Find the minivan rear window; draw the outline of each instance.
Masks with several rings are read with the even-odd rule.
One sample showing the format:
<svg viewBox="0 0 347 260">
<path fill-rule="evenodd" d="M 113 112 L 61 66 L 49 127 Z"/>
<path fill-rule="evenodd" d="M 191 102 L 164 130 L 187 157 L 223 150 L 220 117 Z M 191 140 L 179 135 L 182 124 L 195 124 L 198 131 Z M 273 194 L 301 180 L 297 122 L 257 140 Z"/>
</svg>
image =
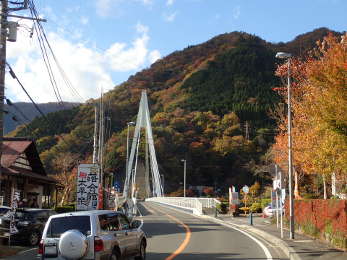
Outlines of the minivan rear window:
<svg viewBox="0 0 347 260">
<path fill-rule="evenodd" d="M 87 236 L 91 233 L 91 229 L 90 218 L 89 216 L 68 216 L 66 217 L 52 218 L 49 225 L 47 232 L 47 237 L 54 238 L 60 237 L 63 233 L 69 230 L 77 230 L 81 232 L 83 234 Z"/>
</svg>

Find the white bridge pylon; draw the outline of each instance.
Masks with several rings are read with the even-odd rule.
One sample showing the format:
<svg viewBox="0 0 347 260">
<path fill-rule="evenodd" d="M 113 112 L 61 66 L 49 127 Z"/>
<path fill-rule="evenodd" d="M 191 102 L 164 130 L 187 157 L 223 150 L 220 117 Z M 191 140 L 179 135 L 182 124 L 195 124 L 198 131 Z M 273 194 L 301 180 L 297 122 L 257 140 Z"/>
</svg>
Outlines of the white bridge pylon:
<svg viewBox="0 0 347 260">
<path fill-rule="evenodd" d="M 134 136 L 132 142 L 131 150 L 129 159 L 128 164 L 123 194 L 124 198 L 133 198 L 136 196 L 135 192 L 136 182 L 135 184 L 136 177 L 136 173 L 138 161 L 138 154 L 141 136 L 141 127 L 146 129 L 145 139 L 146 137 L 146 150 L 148 149 L 149 153 L 150 165 L 152 181 L 152 197 L 163 197 L 163 190 L 160 177 L 156 156 L 154 145 L 151 125 L 150 116 L 148 105 L 147 95 L 145 90 L 143 90 L 141 96 L 140 104 L 135 127 Z M 149 184 L 146 180 L 146 189 L 150 189 Z"/>
</svg>

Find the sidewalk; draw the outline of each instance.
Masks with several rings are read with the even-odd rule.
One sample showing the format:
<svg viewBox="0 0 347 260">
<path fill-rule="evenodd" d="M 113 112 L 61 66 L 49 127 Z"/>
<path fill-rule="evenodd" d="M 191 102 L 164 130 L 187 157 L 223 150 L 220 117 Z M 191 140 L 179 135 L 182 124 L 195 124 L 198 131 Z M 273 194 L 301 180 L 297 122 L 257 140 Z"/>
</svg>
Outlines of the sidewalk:
<svg viewBox="0 0 347 260">
<path fill-rule="evenodd" d="M 253 217 L 253 223 L 252 227 L 248 217 L 234 217 L 227 215 L 218 215 L 218 219 L 230 224 L 235 225 L 239 228 L 255 234 L 262 237 L 266 240 L 279 245 L 284 252 L 289 258 L 291 260 L 347 260 L 347 253 L 333 248 L 322 242 L 301 234 L 295 233 L 295 239 L 293 240 L 289 239 L 289 230 L 285 229 L 283 231 L 284 238 L 281 240 L 281 235 L 280 228 L 277 229 L 277 224 L 271 224 L 271 219 L 258 216 Z"/>
</svg>

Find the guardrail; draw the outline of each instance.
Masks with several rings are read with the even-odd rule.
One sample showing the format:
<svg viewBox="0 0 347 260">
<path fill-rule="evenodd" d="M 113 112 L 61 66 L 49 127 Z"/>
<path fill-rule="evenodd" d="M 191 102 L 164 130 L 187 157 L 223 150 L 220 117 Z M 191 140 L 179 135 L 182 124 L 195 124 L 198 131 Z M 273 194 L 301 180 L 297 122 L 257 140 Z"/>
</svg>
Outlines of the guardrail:
<svg viewBox="0 0 347 260">
<path fill-rule="evenodd" d="M 194 198 L 188 197 L 190 198 L 184 197 L 154 197 L 152 198 L 147 198 L 146 201 L 151 201 L 169 205 L 185 209 L 192 210 L 193 213 L 197 215 L 202 215 L 203 213 L 203 208 L 215 208 L 218 203 L 220 203 L 219 201 L 213 198 Z"/>
</svg>

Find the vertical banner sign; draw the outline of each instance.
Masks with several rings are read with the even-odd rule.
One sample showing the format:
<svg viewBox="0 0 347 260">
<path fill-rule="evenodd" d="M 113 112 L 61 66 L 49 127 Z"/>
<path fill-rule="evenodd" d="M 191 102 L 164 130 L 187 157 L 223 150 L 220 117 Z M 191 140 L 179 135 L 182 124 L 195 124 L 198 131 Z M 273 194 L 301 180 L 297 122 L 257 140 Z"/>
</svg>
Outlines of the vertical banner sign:
<svg viewBox="0 0 347 260">
<path fill-rule="evenodd" d="M 16 210 L 18 206 L 18 203 L 20 199 L 20 192 L 16 191 L 13 191 L 11 205 L 10 223 L 10 235 L 18 233 L 18 230 L 15 224 L 15 216 Z"/>
<path fill-rule="evenodd" d="M 98 196 L 99 178 L 99 174 L 100 170 L 99 165 L 95 164 L 80 164 L 78 168 L 77 183 L 77 210 L 92 210 L 97 209 L 98 203 Z"/>
</svg>

